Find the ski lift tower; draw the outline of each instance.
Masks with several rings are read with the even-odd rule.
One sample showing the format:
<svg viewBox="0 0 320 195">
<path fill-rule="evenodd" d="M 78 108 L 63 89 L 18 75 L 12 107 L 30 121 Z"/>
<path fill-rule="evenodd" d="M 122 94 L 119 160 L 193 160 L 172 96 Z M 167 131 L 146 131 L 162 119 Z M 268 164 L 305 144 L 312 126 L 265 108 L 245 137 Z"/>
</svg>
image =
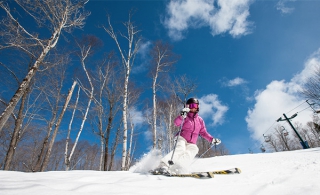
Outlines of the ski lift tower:
<svg viewBox="0 0 320 195">
<path fill-rule="evenodd" d="M 277 122 L 284 121 L 286 120 L 294 131 L 300 140 L 301 146 L 302 144 L 303 149 L 308 149 L 309 147 L 307 141 L 304 141 L 294 127 L 291 123 L 290 120 L 291 119 L 295 118 L 297 115 L 297 113 L 296 113 L 289 118 L 284 114 L 282 115 L 286 118 L 284 119 L 281 118 L 281 116 L 278 120 L 277 118 Z"/>
</svg>

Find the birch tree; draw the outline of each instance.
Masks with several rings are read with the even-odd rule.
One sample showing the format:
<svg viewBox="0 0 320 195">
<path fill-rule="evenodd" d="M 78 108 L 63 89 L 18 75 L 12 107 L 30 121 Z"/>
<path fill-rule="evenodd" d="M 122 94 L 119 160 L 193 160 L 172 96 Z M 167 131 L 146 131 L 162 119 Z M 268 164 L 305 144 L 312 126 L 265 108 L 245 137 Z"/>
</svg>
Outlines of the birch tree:
<svg viewBox="0 0 320 195">
<path fill-rule="evenodd" d="M 55 128 L 53 133 L 49 144 L 48 149 L 44 158 L 43 163 L 41 167 L 41 171 L 45 171 L 49 162 L 49 158 L 51 154 L 52 148 L 55 141 L 56 135 L 57 137 L 58 130 L 59 130 L 62 119 L 67 108 L 73 93 L 74 87 L 75 89 L 76 82 L 74 82 L 71 87 L 71 88 L 68 93 L 66 100 L 64 104 L 61 112 L 59 116 L 55 125 Z"/>
<path fill-rule="evenodd" d="M 171 85 L 171 91 L 175 96 L 175 97 L 179 99 L 182 104 L 185 104 L 188 96 L 196 90 L 197 86 L 194 80 L 186 76 L 188 75 L 184 75 L 176 77 Z M 182 97 L 182 98 L 180 97 L 181 95 Z"/>
<path fill-rule="evenodd" d="M 127 33 L 116 33 L 113 28 L 109 15 L 107 18 L 108 22 L 108 26 L 103 28 L 108 34 L 115 42 L 118 50 L 120 54 L 122 63 L 125 71 L 124 74 L 124 81 L 122 99 L 123 97 L 122 106 L 122 111 L 123 133 L 123 138 L 122 161 L 122 170 L 126 170 L 127 142 L 127 132 L 128 128 L 127 119 L 127 113 L 128 91 L 129 77 L 133 66 L 135 57 L 139 49 L 141 39 L 138 35 L 140 31 L 137 28 L 131 20 L 132 14 L 130 11 L 128 21 L 123 23 Z M 118 35 L 123 38 L 124 38 L 127 43 L 127 47 L 125 50 L 118 38 Z"/>
<path fill-rule="evenodd" d="M 120 93 L 121 91 L 119 87 L 122 86 L 119 82 L 119 81 L 116 77 L 117 73 L 111 77 L 113 78 L 109 85 L 106 89 L 106 95 L 109 107 L 108 109 L 107 120 L 107 125 L 106 130 L 102 133 L 104 133 L 104 142 L 105 146 L 104 151 L 104 158 L 103 163 L 104 171 L 111 170 L 112 165 L 114 157 L 115 150 L 118 143 L 119 132 L 116 132 L 116 138 L 114 138 L 114 143 L 117 143 L 112 147 L 113 146 L 109 147 L 112 142 L 112 140 L 110 139 L 115 117 L 119 110 L 120 110 L 120 106 L 119 104 L 121 97 Z"/>
<path fill-rule="evenodd" d="M 14 129 L 12 133 L 10 133 L 11 137 L 11 140 L 5 157 L 4 170 L 9 170 L 10 168 L 11 163 L 13 159 L 17 145 L 21 137 L 22 133 L 22 124 L 26 114 L 25 112 L 25 108 L 28 95 L 31 89 L 29 87 L 24 94 L 23 94 L 21 103 L 20 104 L 17 115 L 13 112 L 12 114 L 12 118 L 13 118 L 15 122 Z M 4 74 L 10 75 L 10 79 L 14 78 L 13 79 L 16 83 L 18 86 L 21 82 L 19 81 L 19 77 L 15 72 L 15 71 L 10 68 L 6 65 L 2 63 L 0 63 L 1 66 L 4 67 Z M 5 101 L 1 99 L 0 101 L 4 104 L 6 104 L 6 102 Z M 3 78 L 2 76 L 6 76 L 5 75 L 1 75 L 1 77 Z"/>
<path fill-rule="evenodd" d="M 164 99 L 160 99 L 157 103 L 159 109 L 157 109 L 157 115 L 159 115 L 160 122 L 162 122 L 164 127 L 164 132 L 160 132 L 163 136 L 159 138 L 162 140 L 162 145 L 161 143 L 162 148 L 162 152 L 166 154 L 172 150 L 174 145 L 174 141 L 175 133 L 178 129 L 179 128 L 174 125 L 174 120 L 177 115 L 179 109 L 179 99 L 174 96 L 169 97 L 171 98 Z"/>
<path fill-rule="evenodd" d="M 130 133 L 129 146 L 127 152 L 126 162 L 126 166 L 125 170 L 129 170 L 132 160 L 135 148 L 135 143 L 133 146 L 133 139 L 135 133 L 136 135 L 135 128 L 135 124 L 137 124 L 138 115 L 137 117 L 136 114 L 136 107 L 135 105 L 138 100 L 139 96 L 140 96 L 141 92 L 139 89 L 135 88 L 133 84 L 131 82 L 130 89 L 128 95 L 128 117 Z"/>
<path fill-rule="evenodd" d="M 11 162 L 15 153 L 16 148 L 19 140 L 21 136 L 21 133 L 22 125 L 24 117 L 23 115 L 25 107 L 25 103 L 27 98 L 28 93 L 27 92 L 23 94 L 22 99 L 17 117 L 15 121 L 15 127 L 13 132 L 11 136 L 11 140 L 8 151 L 7 152 L 5 160 L 4 170 L 9 170 L 10 168 Z"/>
<path fill-rule="evenodd" d="M 76 100 L 75 104 L 72 106 L 71 106 L 73 109 L 72 115 L 69 123 L 67 135 L 66 139 L 65 148 L 64 159 L 65 169 L 67 172 L 70 168 L 71 156 L 70 158 L 69 151 L 69 147 L 71 139 L 70 138 L 72 126 L 76 110 L 77 110 L 77 106 L 79 101 L 80 91 L 81 90 L 80 85 L 78 88 Z"/>
<path fill-rule="evenodd" d="M 269 148 L 275 151 L 276 152 L 280 151 L 279 150 L 279 146 L 278 141 L 275 137 L 274 135 L 270 134 L 268 136 L 267 134 L 268 140 L 265 142 L 268 144 Z"/>
<path fill-rule="evenodd" d="M 62 58 L 56 58 L 58 61 L 55 66 L 54 66 L 41 74 L 38 75 L 38 79 L 42 81 L 35 83 L 34 88 L 38 90 L 42 93 L 42 108 L 39 114 L 39 121 L 45 121 L 46 125 L 45 131 L 46 135 L 43 139 L 42 143 L 37 159 L 35 166 L 33 167 L 33 171 L 41 171 L 45 161 L 49 158 L 52 146 L 51 142 L 55 142 L 55 135 L 59 129 L 56 124 L 59 119 L 59 112 L 61 117 L 64 111 L 61 108 L 64 102 L 63 93 L 63 88 L 65 83 L 66 73 L 66 65 L 69 61 Z"/>
<path fill-rule="evenodd" d="M 316 65 L 313 73 L 311 77 L 307 79 L 303 86 L 302 93 L 306 98 L 311 100 L 319 105 L 320 105 L 320 65 Z M 319 114 L 320 112 L 320 110 L 316 110 L 318 111 Z"/>
<path fill-rule="evenodd" d="M 87 69 L 86 65 L 86 61 L 88 57 L 92 54 L 93 50 L 94 47 L 98 47 L 100 45 L 100 41 L 97 37 L 93 36 L 86 36 L 80 41 L 82 42 L 77 42 L 77 44 L 80 50 L 79 55 L 81 65 L 85 73 L 86 77 L 88 80 L 90 86 L 89 88 L 85 87 L 79 82 L 80 85 L 83 91 L 85 92 L 89 99 L 83 117 L 79 130 L 77 134 L 75 142 L 71 150 L 69 155 L 65 158 L 66 164 L 66 170 L 69 170 L 70 160 L 71 159 L 79 140 L 81 134 L 83 130 L 85 122 L 86 122 L 88 114 L 91 104 L 93 100 L 94 88 L 93 84 L 92 79 Z"/>
<path fill-rule="evenodd" d="M 158 89 L 161 85 L 160 86 L 161 80 L 158 78 L 161 76 L 160 74 L 168 72 L 173 64 L 177 61 L 177 57 L 172 51 L 172 46 L 167 43 L 163 43 L 162 41 L 156 41 L 150 53 L 152 59 L 151 63 L 152 67 L 151 66 L 152 84 L 152 93 L 153 109 L 152 118 L 153 140 L 153 148 L 156 148 L 157 142 L 157 94 Z"/>
<path fill-rule="evenodd" d="M 98 135 L 100 140 L 100 166 L 99 170 L 107 171 L 112 159 L 110 158 L 111 150 L 111 143 L 112 141 L 111 136 L 114 131 L 113 125 L 115 117 L 120 109 L 121 94 L 122 84 L 122 78 L 117 75 L 119 75 L 119 71 L 117 67 L 119 63 L 115 60 L 114 53 L 115 52 L 111 52 L 106 55 L 102 61 L 98 63 L 98 69 L 93 73 L 95 79 L 94 85 L 97 90 L 96 91 L 94 100 L 95 102 L 95 106 L 92 110 L 91 115 L 91 122 L 94 133 Z"/>
<path fill-rule="evenodd" d="M 283 151 L 287 150 L 289 151 L 291 150 L 289 146 L 289 143 L 290 141 L 288 137 L 287 138 L 288 134 L 288 133 L 283 126 L 277 126 L 275 129 L 275 133 L 278 138 L 279 142 L 279 147 L 280 145 Z"/>
<path fill-rule="evenodd" d="M 28 24 L 22 24 L 19 20 L 18 16 L 13 15 L 13 12 L 8 4 L 3 1 L 0 1 L 0 8 L 6 13 L 6 17 L 1 22 L 2 30 L 0 33 L 2 41 L 0 44 L 0 50 L 9 48 L 18 50 L 26 53 L 35 59 L 32 66 L 16 91 L 10 100 L 7 106 L 0 116 L 0 133 L 10 115 L 14 110 L 16 106 L 30 84 L 31 80 L 42 65 L 45 58 L 52 48 L 56 46 L 62 33 L 65 32 L 70 32 L 74 28 L 83 28 L 85 19 L 90 14 L 83 10 L 84 6 L 89 0 L 43 0 L 39 1 L 27 0 L 15 0 L 16 5 L 20 7 L 28 16 L 33 19 L 35 23 L 49 31 L 49 37 L 45 34 L 40 36 L 39 33 L 44 31 L 32 32 L 28 30 L 27 26 Z M 42 39 L 39 37 L 45 37 Z"/>
</svg>

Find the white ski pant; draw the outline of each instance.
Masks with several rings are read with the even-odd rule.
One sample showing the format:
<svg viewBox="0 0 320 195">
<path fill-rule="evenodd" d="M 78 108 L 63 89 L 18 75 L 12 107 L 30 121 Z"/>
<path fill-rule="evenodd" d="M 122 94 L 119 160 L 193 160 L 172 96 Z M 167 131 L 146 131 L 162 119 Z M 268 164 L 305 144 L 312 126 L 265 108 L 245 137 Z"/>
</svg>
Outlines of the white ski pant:
<svg viewBox="0 0 320 195">
<path fill-rule="evenodd" d="M 188 167 L 191 163 L 194 158 L 197 154 L 199 150 L 199 149 L 196 144 L 187 143 L 187 142 L 183 137 L 179 136 L 177 140 L 177 143 L 173 158 L 172 157 L 173 164 L 182 167 Z M 172 155 L 173 151 L 172 151 L 169 153 L 161 159 L 161 162 L 165 163 L 169 168 L 169 164 L 168 161 L 171 160 Z"/>
</svg>

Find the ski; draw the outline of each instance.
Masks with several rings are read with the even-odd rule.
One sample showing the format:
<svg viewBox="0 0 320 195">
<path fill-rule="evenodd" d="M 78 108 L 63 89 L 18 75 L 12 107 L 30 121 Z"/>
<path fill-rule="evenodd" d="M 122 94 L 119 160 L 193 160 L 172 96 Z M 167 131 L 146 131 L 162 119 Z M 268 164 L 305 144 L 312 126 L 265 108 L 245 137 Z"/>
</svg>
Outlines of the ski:
<svg viewBox="0 0 320 195">
<path fill-rule="evenodd" d="M 241 172 L 242 171 L 238 168 L 230 168 L 232 169 L 220 170 L 216 171 L 212 171 L 209 173 L 216 174 L 240 174 Z"/>
<path fill-rule="evenodd" d="M 214 174 L 240 174 L 241 172 L 242 171 L 238 168 L 231 168 L 233 169 L 219 170 L 214 171 L 200 172 L 195 172 L 188 174 L 174 174 L 164 173 L 160 173 L 156 171 L 151 171 L 151 174 L 156 175 L 161 175 L 169 177 L 190 177 L 194 178 L 203 179 L 214 178 Z"/>
<path fill-rule="evenodd" d="M 165 173 L 161 173 L 151 172 L 151 174 L 156 175 L 158 175 L 170 177 L 189 177 L 201 179 L 202 177 L 202 179 L 207 178 L 212 178 L 215 176 L 210 172 L 200 172 L 196 173 L 182 174 L 175 174 Z"/>
</svg>

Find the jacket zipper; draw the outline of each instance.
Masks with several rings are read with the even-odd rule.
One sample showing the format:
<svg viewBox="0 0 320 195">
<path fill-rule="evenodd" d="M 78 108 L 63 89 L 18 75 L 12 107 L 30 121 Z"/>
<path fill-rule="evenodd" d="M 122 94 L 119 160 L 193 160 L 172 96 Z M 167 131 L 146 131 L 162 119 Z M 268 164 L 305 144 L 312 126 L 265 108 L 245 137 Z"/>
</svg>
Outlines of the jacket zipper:
<svg viewBox="0 0 320 195">
<path fill-rule="evenodd" d="M 192 132 L 191 133 L 191 137 L 190 141 L 192 141 L 194 130 L 195 132 L 195 121 L 194 117 L 192 117 L 193 121 L 193 125 L 194 127 Z"/>
</svg>

